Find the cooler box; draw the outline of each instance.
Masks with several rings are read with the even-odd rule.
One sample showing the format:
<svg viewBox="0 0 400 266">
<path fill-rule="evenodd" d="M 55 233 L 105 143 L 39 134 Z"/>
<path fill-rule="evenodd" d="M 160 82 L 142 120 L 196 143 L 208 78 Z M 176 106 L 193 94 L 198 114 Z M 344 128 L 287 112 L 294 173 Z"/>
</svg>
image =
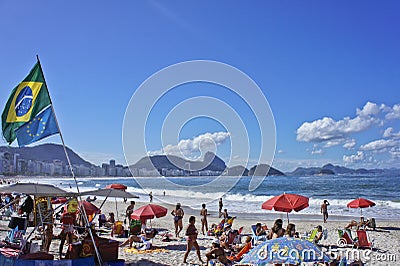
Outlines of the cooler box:
<svg viewBox="0 0 400 266">
<path fill-rule="evenodd" d="M 118 241 L 112 240 L 109 239 L 96 237 L 95 239 L 96 245 L 100 254 L 102 261 L 114 261 L 118 259 L 118 255 L 119 243 Z M 86 237 L 83 241 L 82 246 L 82 248 L 80 252 L 80 257 L 86 257 L 95 255 L 95 250 L 92 242 L 90 237 Z"/>
<path fill-rule="evenodd" d="M 18 226 L 18 230 L 26 230 L 28 222 L 26 218 L 16 217 L 12 216 L 10 221 L 8 225 L 9 228 L 14 229 Z"/>
<path fill-rule="evenodd" d="M 118 258 L 119 242 L 114 240 L 105 239 L 101 239 L 100 241 L 99 248 L 99 252 L 103 261 L 107 262 L 108 261 L 116 261 Z"/>
</svg>

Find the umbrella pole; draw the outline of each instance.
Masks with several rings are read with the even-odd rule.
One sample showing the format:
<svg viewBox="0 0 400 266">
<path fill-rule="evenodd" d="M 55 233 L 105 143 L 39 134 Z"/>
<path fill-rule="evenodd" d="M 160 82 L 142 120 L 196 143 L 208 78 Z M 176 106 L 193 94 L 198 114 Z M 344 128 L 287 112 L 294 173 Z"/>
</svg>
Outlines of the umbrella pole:
<svg viewBox="0 0 400 266">
<path fill-rule="evenodd" d="M 115 196 L 115 201 L 116 211 L 117 217 L 116 215 L 118 221 L 119 219 L 119 217 L 118 210 L 116 197 Z"/>
<path fill-rule="evenodd" d="M 288 225 L 290 223 L 288 213 L 287 211 L 287 215 Z"/>
<path fill-rule="evenodd" d="M 99 208 L 101 212 L 101 209 L 105 203 L 109 196 L 111 192 L 111 190 L 108 195 L 107 195 L 102 203 Z M 94 221 L 97 215 L 97 213 L 95 213 L 93 217 L 93 219 Z"/>
</svg>

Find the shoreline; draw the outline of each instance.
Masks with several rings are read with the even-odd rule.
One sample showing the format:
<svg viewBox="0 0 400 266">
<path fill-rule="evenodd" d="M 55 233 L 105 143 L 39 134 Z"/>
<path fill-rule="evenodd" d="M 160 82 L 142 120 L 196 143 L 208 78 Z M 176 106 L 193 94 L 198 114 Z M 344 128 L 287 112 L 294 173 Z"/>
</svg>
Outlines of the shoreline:
<svg viewBox="0 0 400 266">
<path fill-rule="evenodd" d="M 198 265 L 198 261 L 194 251 L 189 254 L 188 262 L 192 264 L 183 264 L 182 262 L 186 247 L 186 240 L 181 232 L 181 238 L 175 238 L 174 233 L 173 217 L 170 213 L 175 206 L 172 204 L 160 204 L 168 209 L 166 216 L 147 221 L 147 226 L 158 229 L 162 232 L 167 232 L 171 237 L 171 242 L 162 242 L 162 235 L 157 235 L 152 241 L 153 251 L 148 253 L 132 253 L 131 250 L 125 247 L 120 247 L 118 251 L 119 255 L 118 259 L 123 259 L 127 265 Z M 362 260 L 369 265 L 394 265 L 386 262 L 382 264 L 376 260 L 377 256 L 384 254 L 395 254 L 396 261 L 400 261 L 400 221 L 391 221 L 376 219 L 377 231 L 368 230 L 367 232 L 374 241 L 374 248 L 370 253 L 371 259 L 368 261 Z M 312 220 L 308 220 L 304 215 L 300 216 L 289 214 L 290 221 L 296 225 L 296 230 L 301 234 L 308 232 L 318 225 L 321 225 L 328 230 L 328 238 L 321 242 L 323 248 L 329 251 L 331 247 L 336 248 L 338 237 L 337 229 L 342 228 L 352 220 L 347 217 L 341 217 L 342 219 L 336 221 L 334 216 L 330 216 L 326 224 L 322 223 L 322 216 L 316 217 L 320 219 Z M 242 238 L 251 234 L 251 225 L 259 222 L 267 224 L 270 229 L 275 219 L 280 218 L 282 216 L 285 229 L 288 223 L 285 213 L 273 212 L 266 213 L 261 216 L 250 216 L 246 214 L 234 213 L 229 214 L 238 216 L 233 223 L 233 229 L 243 228 L 242 234 Z M 212 241 L 213 236 L 205 236 L 201 234 L 201 227 L 199 211 L 186 206 L 182 206 L 185 212 L 183 220 L 184 231 L 188 224 L 188 220 L 191 215 L 196 217 L 196 227 L 199 231 L 198 242 L 200 246 L 202 258 L 205 259 L 205 254 Z M 102 213 L 108 215 L 110 212 L 119 213 L 115 220 L 124 221 L 125 217 L 125 209 L 129 204 L 130 200 L 125 203 L 118 201 L 117 207 L 114 199 L 108 199 L 102 207 Z M 215 211 L 210 211 L 210 216 L 208 216 L 209 227 L 213 224 L 218 224 L 221 220 Z M 53 239 L 51 247 L 51 252 L 58 260 L 58 248 L 60 243 L 58 239 Z M 1 226 L 0 234 L 3 238 L 7 233 L 9 220 L 0 220 Z M 111 237 L 110 231 L 103 231 L 100 236 L 116 240 L 121 243 L 128 238 L 123 238 Z M 148 202 L 136 202 L 135 209 L 148 204 Z M 61 229 L 59 225 L 57 225 L 53 234 L 58 235 Z M 98 199 L 93 203 L 99 207 L 103 200 Z M 338 251 L 352 250 L 344 248 Z M 40 236 L 40 233 L 35 233 L 36 236 Z M 64 246 L 64 254 L 66 251 L 66 246 Z M 97 216 L 94 221 L 97 223 Z"/>
</svg>

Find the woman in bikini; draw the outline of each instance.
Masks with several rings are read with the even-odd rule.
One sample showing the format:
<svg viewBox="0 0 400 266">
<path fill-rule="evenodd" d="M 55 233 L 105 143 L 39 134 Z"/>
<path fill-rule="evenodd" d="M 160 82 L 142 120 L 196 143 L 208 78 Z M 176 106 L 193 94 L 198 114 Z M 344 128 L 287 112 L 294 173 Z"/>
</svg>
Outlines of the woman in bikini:
<svg viewBox="0 0 400 266">
<path fill-rule="evenodd" d="M 224 250 L 220 245 L 220 241 L 217 239 L 215 239 L 212 243 L 212 247 L 210 251 L 206 253 L 207 261 L 207 265 L 209 265 L 210 260 L 216 260 L 218 262 L 224 265 L 229 265 L 229 262 L 226 256 L 226 254 Z M 215 264 L 215 261 L 213 261 L 214 264 L 210 264 L 212 265 L 216 265 Z"/>
<path fill-rule="evenodd" d="M 204 227 L 205 228 L 207 233 L 208 228 L 208 223 L 207 218 L 208 212 L 207 214 L 206 204 L 202 204 L 202 208 L 200 212 L 201 218 L 202 227 L 201 227 L 203 235 L 205 235 Z"/>
<path fill-rule="evenodd" d="M 190 216 L 189 220 L 189 224 L 186 230 L 187 242 L 187 247 L 185 255 L 184 253 L 184 258 L 183 263 L 188 263 L 186 262 L 188 255 L 193 247 L 195 247 L 197 255 L 201 263 L 204 263 L 201 258 L 200 252 L 200 248 L 197 242 L 197 238 L 198 232 L 195 226 L 195 218 L 194 216 Z"/>
<path fill-rule="evenodd" d="M 281 237 L 283 237 L 285 233 L 285 229 L 283 229 L 283 223 L 282 219 L 277 219 L 274 224 L 268 236 L 266 237 L 269 239 L 273 239 Z"/>
<path fill-rule="evenodd" d="M 182 208 L 180 203 L 177 203 L 176 208 L 170 213 L 174 216 L 174 220 L 175 232 L 176 237 L 179 237 L 179 233 L 181 232 L 183 228 L 183 224 L 182 219 L 183 221 L 184 212 Z"/>
</svg>

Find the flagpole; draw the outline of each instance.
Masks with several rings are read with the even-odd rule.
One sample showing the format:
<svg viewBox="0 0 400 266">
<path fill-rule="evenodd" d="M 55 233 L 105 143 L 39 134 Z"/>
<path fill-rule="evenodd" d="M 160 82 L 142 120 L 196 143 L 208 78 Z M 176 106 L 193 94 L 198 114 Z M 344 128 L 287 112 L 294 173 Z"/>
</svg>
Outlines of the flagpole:
<svg viewBox="0 0 400 266">
<path fill-rule="evenodd" d="M 48 91 L 52 110 L 58 130 L 63 147 L 67 160 L 71 173 L 76 185 L 78 196 L 82 203 L 82 199 L 77 180 L 67 151 L 63 136 L 61 132 L 61 131 L 51 99 L 49 89 Z M 89 222 L 87 216 L 86 211 L 82 204 L 81 203 L 80 209 L 83 211 L 84 215 L 84 219 L 86 224 L 86 228 L 89 229 L 89 234 L 93 243 L 94 248 L 100 265 L 102 265 L 102 260 L 99 253 L 91 228 L 89 226 Z M 47 89 L 48 89 L 43 70 L 41 65 L 40 60 L 38 55 L 36 55 L 39 66 L 40 69 L 43 77 L 44 84 L 46 84 Z"/>
</svg>

